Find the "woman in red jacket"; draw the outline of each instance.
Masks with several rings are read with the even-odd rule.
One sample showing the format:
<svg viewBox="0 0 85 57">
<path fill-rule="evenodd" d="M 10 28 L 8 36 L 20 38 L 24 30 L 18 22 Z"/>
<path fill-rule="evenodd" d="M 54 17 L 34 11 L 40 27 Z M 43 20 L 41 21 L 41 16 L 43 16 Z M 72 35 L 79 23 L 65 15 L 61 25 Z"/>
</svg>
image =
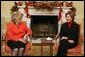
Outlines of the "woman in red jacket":
<svg viewBox="0 0 85 57">
<path fill-rule="evenodd" d="M 7 43 L 10 48 L 13 52 L 12 54 L 13 56 L 17 56 L 18 54 L 18 56 L 22 56 L 26 45 L 26 39 L 24 37 L 28 36 L 31 37 L 32 36 L 32 32 L 31 29 L 30 29 L 25 25 L 26 24 L 21 21 L 22 15 L 21 13 L 17 12 L 13 13 L 13 14 L 11 18 L 12 19 L 10 24 L 9 22 L 7 25 Z"/>
</svg>

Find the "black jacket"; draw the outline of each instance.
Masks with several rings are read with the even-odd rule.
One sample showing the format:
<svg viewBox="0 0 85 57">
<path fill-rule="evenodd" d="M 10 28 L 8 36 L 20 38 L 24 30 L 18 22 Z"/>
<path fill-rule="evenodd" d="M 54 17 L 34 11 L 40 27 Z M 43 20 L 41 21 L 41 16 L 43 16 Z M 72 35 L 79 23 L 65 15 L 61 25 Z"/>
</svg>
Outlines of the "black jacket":
<svg viewBox="0 0 85 57">
<path fill-rule="evenodd" d="M 72 25 L 69 29 L 68 27 L 68 23 L 66 23 L 62 24 L 61 30 L 60 33 L 60 37 L 61 39 L 64 35 L 64 37 L 68 37 L 68 39 L 74 40 L 75 44 L 78 44 L 79 34 L 79 25 L 77 23 L 73 22 L 72 21 Z"/>
</svg>

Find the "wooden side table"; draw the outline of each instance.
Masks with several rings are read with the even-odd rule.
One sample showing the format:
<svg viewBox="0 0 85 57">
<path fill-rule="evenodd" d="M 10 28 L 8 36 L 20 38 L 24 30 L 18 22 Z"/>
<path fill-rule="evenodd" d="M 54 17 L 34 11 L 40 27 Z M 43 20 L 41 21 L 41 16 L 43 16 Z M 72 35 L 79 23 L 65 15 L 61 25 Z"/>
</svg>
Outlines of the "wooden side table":
<svg viewBox="0 0 85 57">
<path fill-rule="evenodd" d="M 43 46 L 50 46 L 50 56 L 53 56 L 53 44 L 54 46 L 53 40 L 46 40 L 46 37 L 45 39 L 41 39 L 41 57 L 43 53 Z"/>
</svg>

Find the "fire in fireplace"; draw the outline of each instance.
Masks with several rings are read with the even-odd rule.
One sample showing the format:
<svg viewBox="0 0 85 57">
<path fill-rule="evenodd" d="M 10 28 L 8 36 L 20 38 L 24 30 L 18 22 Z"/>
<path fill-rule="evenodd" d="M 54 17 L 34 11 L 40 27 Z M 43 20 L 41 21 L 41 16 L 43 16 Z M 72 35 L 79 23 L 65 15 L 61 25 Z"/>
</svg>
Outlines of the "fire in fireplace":
<svg viewBox="0 0 85 57">
<path fill-rule="evenodd" d="M 33 15 L 31 16 L 32 20 L 31 22 L 31 26 L 33 33 L 33 38 L 45 38 L 49 37 L 54 38 L 57 33 L 58 27 L 58 23 L 57 16 L 53 16 L 39 15 Z"/>
</svg>

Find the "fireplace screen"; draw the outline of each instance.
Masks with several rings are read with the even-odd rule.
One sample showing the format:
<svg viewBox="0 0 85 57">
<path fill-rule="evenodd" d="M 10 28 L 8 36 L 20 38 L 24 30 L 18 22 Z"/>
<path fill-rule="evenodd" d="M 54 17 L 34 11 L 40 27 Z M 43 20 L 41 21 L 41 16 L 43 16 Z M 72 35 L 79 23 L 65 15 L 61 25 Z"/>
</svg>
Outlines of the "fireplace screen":
<svg viewBox="0 0 85 57">
<path fill-rule="evenodd" d="M 57 30 L 58 26 L 57 16 L 37 16 L 33 15 L 35 16 L 31 16 L 32 20 L 31 22 L 31 26 L 33 33 L 33 38 L 45 38 L 50 37 L 54 38 L 57 33 L 58 28 Z"/>
</svg>

